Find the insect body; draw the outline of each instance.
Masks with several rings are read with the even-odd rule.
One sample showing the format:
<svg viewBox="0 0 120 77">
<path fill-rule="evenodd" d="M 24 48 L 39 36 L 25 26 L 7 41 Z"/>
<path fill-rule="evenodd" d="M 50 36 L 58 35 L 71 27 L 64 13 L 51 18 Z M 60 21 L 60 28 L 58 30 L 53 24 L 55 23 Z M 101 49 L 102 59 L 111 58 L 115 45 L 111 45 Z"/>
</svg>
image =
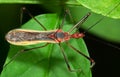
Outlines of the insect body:
<svg viewBox="0 0 120 77">
<path fill-rule="evenodd" d="M 16 29 L 11 31 L 10 31 L 6 36 L 7 41 L 11 43 L 11 44 L 18 45 L 29 45 L 34 44 L 41 43 L 45 42 L 44 43 L 48 42 L 49 43 L 57 43 L 62 42 L 66 40 L 64 37 L 69 35 L 67 34 L 69 33 L 63 33 L 63 31 L 60 32 L 56 30 L 46 31 L 42 31 L 30 30 L 20 29 Z M 62 40 L 59 40 L 60 39 Z"/>
<path fill-rule="evenodd" d="M 60 29 L 56 30 L 44 31 L 28 30 L 24 29 L 16 29 L 12 30 L 9 32 L 8 33 L 6 36 L 7 41 L 12 44 L 17 45 L 28 45 L 40 43 L 59 43 L 69 40 L 71 38 L 80 38 L 84 36 L 84 34 L 80 33 L 76 33 L 71 35 L 67 32 L 65 32 Z"/>
<path fill-rule="evenodd" d="M 81 24 L 89 17 L 90 13 L 89 13 L 83 17 L 79 22 L 67 31 L 65 32 L 61 29 L 64 23 L 64 19 L 63 20 L 61 26 L 60 25 L 59 29 L 53 30 L 49 30 L 42 28 L 46 31 L 29 30 L 25 29 L 14 29 L 8 32 L 5 38 L 6 38 L 7 41 L 11 44 L 18 45 L 22 46 L 35 44 L 42 43 L 46 43 L 45 45 L 37 47 L 26 49 L 24 49 L 20 51 L 15 55 L 11 58 L 11 60 L 3 67 L 5 67 L 13 60 L 22 52 L 28 51 L 33 49 L 40 48 L 44 47 L 51 43 L 55 43 L 59 45 L 60 48 L 64 58 L 67 66 L 69 70 L 74 72 L 76 71 L 80 71 L 80 69 L 71 69 L 70 65 L 69 65 L 67 57 L 65 55 L 64 50 L 61 45 L 62 42 L 64 42 L 68 45 L 67 46 L 71 48 L 75 51 L 83 56 L 91 62 L 91 67 L 95 64 L 94 60 L 88 56 L 87 56 L 74 47 L 73 48 L 73 44 L 72 46 L 68 41 L 69 40 L 72 38 L 78 38 L 76 39 L 84 37 L 84 33 L 74 32 L 76 33 L 71 33 L 73 30 Z M 66 17 L 66 13 L 65 12 L 64 18 L 65 18 Z M 37 20 L 34 18 L 33 18 L 33 19 Z"/>
<path fill-rule="evenodd" d="M 26 49 L 22 50 L 22 52 L 27 51 L 33 49 L 40 48 L 44 47 L 50 43 L 56 43 L 58 44 L 60 48 L 64 58 L 67 66 L 70 71 L 77 71 L 80 69 L 75 70 L 77 69 L 73 70 L 71 69 L 69 64 L 68 61 L 68 60 L 65 55 L 64 50 L 61 46 L 61 42 L 64 42 L 75 51 L 82 55 L 83 56 L 91 62 L 91 67 L 95 64 L 94 60 L 91 58 L 87 56 L 74 47 L 68 42 L 66 42 L 72 38 L 80 38 L 84 37 L 84 33 L 91 29 L 93 27 L 99 22 L 100 22 L 103 18 L 99 20 L 98 21 L 98 22 L 97 22 L 88 28 L 88 30 L 82 33 L 74 32 L 76 33 L 70 34 L 75 28 L 79 28 L 79 24 L 80 25 L 87 19 L 90 14 L 89 12 L 86 16 L 85 16 L 75 25 L 67 32 L 65 32 L 61 29 L 63 25 L 64 21 L 63 19 L 62 24 L 59 29 L 53 30 L 49 30 L 48 32 L 46 28 L 45 30 L 45 26 L 44 28 L 40 22 L 41 28 L 42 26 L 45 31 L 28 30 L 24 29 L 16 29 L 12 30 L 9 32 L 8 33 L 6 36 L 6 40 L 10 43 L 16 45 L 22 45 L 22 46 L 26 45 L 30 45 L 40 43 L 48 43 L 43 46 L 33 48 L 29 49 Z M 18 51 L 18 54 L 13 57 L 8 63 L 10 63 L 19 53 Z M 39 23 L 29 12 L 27 13 L 35 20 Z M 65 13 L 65 15 L 64 18 L 66 15 Z"/>
</svg>

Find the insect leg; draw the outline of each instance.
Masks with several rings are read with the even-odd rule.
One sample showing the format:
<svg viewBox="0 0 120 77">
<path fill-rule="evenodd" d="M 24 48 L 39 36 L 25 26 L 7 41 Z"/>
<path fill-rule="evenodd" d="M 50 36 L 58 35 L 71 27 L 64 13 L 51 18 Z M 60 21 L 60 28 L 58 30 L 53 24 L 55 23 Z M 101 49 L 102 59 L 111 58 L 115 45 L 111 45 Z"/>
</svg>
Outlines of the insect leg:
<svg viewBox="0 0 120 77">
<path fill-rule="evenodd" d="M 59 25 L 59 29 L 63 29 L 61 28 L 63 27 L 66 16 L 68 14 L 71 21 L 75 23 L 75 21 L 73 21 L 73 18 L 71 14 L 69 9 L 67 7 L 66 9 L 65 7 L 64 12 L 65 10 L 62 22 L 60 26 Z"/>
<path fill-rule="evenodd" d="M 14 55 L 8 63 L 7 63 L 3 66 L 4 68 L 10 63 L 18 56 L 22 53 L 27 52 L 27 51 L 39 48 L 42 48 L 48 45 L 50 43 L 46 43 L 45 45 L 32 48 L 26 49 L 21 50 Z"/>
<path fill-rule="evenodd" d="M 91 64 L 90 68 L 92 68 L 95 64 L 94 60 L 83 53 L 74 47 L 68 42 L 66 42 L 67 45 L 75 51 L 83 56 L 91 62 Z"/>
<path fill-rule="evenodd" d="M 63 17 L 62 22 L 59 26 L 59 29 L 63 29 L 61 28 L 63 27 L 66 16 L 67 13 L 65 12 Z"/>
<path fill-rule="evenodd" d="M 57 29 L 56 32 L 55 31 L 54 36 L 59 30 L 63 28 L 64 23 L 67 13 L 65 10 L 64 15 L 61 23 L 58 27 L 58 31 Z"/>
<path fill-rule="evenodd" d="M 87 19 L 91 14 L 90 12 L 88 13 L 76 24 L 67 32 L 72 32 L 75 28 L 79 29 L 80 25 L 86 21 Z"/>
<path fill-rule="evenodd" d="M 75 21 L 72 16 L 69 9 L 67 8 L 65 8 L 65 10 L 69 17 L 71 22 L 74 24 L 75 24 Z"/>
<path fill-rule="evenodd" d="M 67 66 L 69 71 L 73 72 L 77 72 L 82 70 L 80 69 L 71 69 L 68 59 L 65 54 L 64 51 L 64 50 L 61 45 L 59 42 L 59 44 L 60 48 L 62 53 Z"/>
<path fill-rule="evenodd" d="M 44 25 L 41 25 L 43 24 L 39 22 L 29 11 L 29 10 L 24 7 L 22 7 L 21 10 L 20 21 L 20 25 L 22 23 L 23 13 L 24 12 L 28 13 L 28 15 L 36 21 L 44 30 L 47 30 Z"/>
<path fill-rule="evenodd" d="M 20 12 L 20 27 L 22 25 L 23 15 L 23 9 L 21 7 Z"/>
</svg>

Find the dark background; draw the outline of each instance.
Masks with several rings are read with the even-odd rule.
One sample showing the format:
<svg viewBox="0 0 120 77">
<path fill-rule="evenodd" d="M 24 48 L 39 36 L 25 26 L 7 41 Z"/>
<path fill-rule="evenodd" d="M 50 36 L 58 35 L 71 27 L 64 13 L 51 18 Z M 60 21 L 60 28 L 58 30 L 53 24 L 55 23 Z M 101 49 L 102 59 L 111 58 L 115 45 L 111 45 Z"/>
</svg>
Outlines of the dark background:
<svg viewBox="0 0 120 77">
<path fill-rule="evenodd" d="M 104 40 L 94 36 L 88 33 L 86 33 L 86 37 L 84 39 L 88 48 L 90 54 L 93 59 L 95 60 L 96 64 L 93 68 L 92 70 L 93 76 L 94 77 L 116 77 L 120 76 L 119 74 L 120 70 L 120 49 L 115 48 L 111 46 L 109 46 L 106 44 L 111 43 L 113 45 L 118 46 L 119 48 L 119 44 L 110 42 Z M 11 28 L 8 28 L 8 30 L 4 31 L 3 35 L 1 32 L 0 44 L 0 48 L 2 52 L 0 52 L 0 59 L 1 63 L 0 61 L 1 66 L 0 71 L 2 71 L 2 66 L 4 63 L 5 59 L 7 55 L 7 54 L 6 50 L 7 52 L 9 48 L 9 44 L 5 41 L 4 36 L 7 31 L 9 31 L 9 29 L 12 29 L 16 27 L 20 27 L 19 26 L 15 26 Z M 32 5 L 22 5 L 26 7 L 27 7 L 34 16 L 42 13 L 46 13 L 51 12 L 51 11 L 47 9 L 43 9 L 42 6 L 40 9 L 38 6 L 34 5 L 30 6 Z M 26 20 L 23 20 L 23 23 L 29 20 L 30 18 L 29 16 L 25 14 L 24 19 Z M 15 21 L 17 21 L 17 23 L 19 23 L 19 19 Z"/>
<path fill-rule="evenodd" d="M 95 61 L 96 63 L 95 68 L 94 66 L 92 70 L 93 74 L 93 77 L 119 77 L 120 75 L 119 76 L 120 70 L 120 59 L 119 61 L 120 57 L 120 50 L 117 48 L 111 47 L 113 46 L 108 46 L 107 44 L 109 43 L 115 46 L 116 46 L 120 47 L 120 44 L 114 43 L 109 42 L 94 36 L 90 34 L 85 35 L 88 37 L 83 39 L 85 40 L 83 41 L 85 41 L 88 48 L 89 52 L 91 56 Z M 91 38 L 97 39 L 97 41 L 92 39 Z M 103 44 L 104 43 L 106 44 Z"/>
</svg>

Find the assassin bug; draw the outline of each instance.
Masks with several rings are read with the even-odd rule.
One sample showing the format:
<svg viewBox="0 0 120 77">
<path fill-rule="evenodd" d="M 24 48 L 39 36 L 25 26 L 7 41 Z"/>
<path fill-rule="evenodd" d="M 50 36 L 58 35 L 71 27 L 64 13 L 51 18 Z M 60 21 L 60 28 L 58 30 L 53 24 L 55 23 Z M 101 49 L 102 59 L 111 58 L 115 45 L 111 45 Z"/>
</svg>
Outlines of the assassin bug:
<svg viewBox="0 0 120 77">
<path fill-rule="evenodd" d="M 53 35 L 57 34 L 58 33 L 62 32 L 63 31 L 55 30 L 55 31 L 49 31 L 55 33 L 55 34 L 52 35 L 50 37 L 54 38 Z M 60 42 L 61 39 L 58 39 L 55 41 Z M 20 30 L 20 29 L 18 31 L 26 31 L 27 32 L 28 30 Z M 70 47 L 70 44 L 67 42 Z M 73 29 L 69 30 L 72 31 Z M 75 35 L 73 35 L 75 37 Z M 12 44 L 13 42 L 11 42 Z M 59 45 L 61 47 L 60 44 Z M 61 50 L 63 49 L 61 48 Z M 88 14 L 89 17 L 89 14 Z M 20 44 L 20 43 L 17 43 Z M 24 45 L 26 45 L 24 44 Z M 86 16 L 87 16 L 87 15 Z M 90 28 L 89 28 L 90 29 Z M 77 33 L 76 33 L 77 34 Z M 25 42 L 24 42 L 25 43 Z M 45 45 L 46 46 L 46 45 Z M 71 47 L 72 47 L 72 46 Z M 28 49 L 29 50 L 29 49 Z M 93 64 L 94 64 L 94 63 Z"/>
<path fill-rule="evenodd" d="M 68 60 L 65 55 L 64 50 L 61 45 L 62 42 L 66 42 L 66 44 L 70 47 L 75 51 L 82 55 L 89 60 L 90 60 L 91 64 L 91 67 L 93 67 L 95 63 L 93 59 L 87 56 L 81 52 L 73 46 L 68 42 L 67 41 L 71 39 L 72 38 L 76 38 L 76 39 L 84 37 L 84 33 L 80 33 L 76 32 L 77 33 L 70 34 L 73 30 L 84 22 L 85 22 L 88 17 L 89 15 L 90 17 L 90 13 L 89 13 L 83 17 L 80 21 L 67 32 L 65 32 L 61 29 L 63 26 L 65 18 L 67 13 L 70 15 L 70 13 L 67 9 L 64 15 L 64 20 L 63 18 L 62 23 L 59 28 L 60 29 L 52 30 L 47 31 L 47 30 L 41 23 L 37 21 L 37 19 L 32 16 L 28 10 L 24 7 L 25 8 L 21 8 L 26 11 L 27 11 L 27 12 L 32 18 L 38 22 L 45 31 L 28 30 L 24 29 L 16 29 L 9 31 L 7 35 L 6 36 L 6 40 L 10 43 L 14 45 L 22 45 L 22 46 L 26 45 L 30 45 L 40 43 L 46 43 L 45 45 L 38 47 L 31 48 L 27 49 L 25 49 L 17 53 L 11 60 L 10 62 L 9 60 L 9 64 L 20 52 L 23 52 L 38 48 L 41 48 L 46 46 L 51 43 L 58 43 L 59 46 L 61 50 L 63 55 L 68 68 L 70 71 L 74 71 L 74 72 L 79 70 L 81 69 L 74 69 L 76 70 L 71 69 L 70 64 L 69 66 Z"/>
</svg>

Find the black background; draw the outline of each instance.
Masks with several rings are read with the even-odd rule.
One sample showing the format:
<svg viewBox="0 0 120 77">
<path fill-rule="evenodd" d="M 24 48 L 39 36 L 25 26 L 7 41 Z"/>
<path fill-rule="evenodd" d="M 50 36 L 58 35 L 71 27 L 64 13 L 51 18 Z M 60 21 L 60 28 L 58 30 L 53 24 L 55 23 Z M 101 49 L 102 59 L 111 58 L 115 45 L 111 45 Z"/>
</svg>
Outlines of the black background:
<svg viewBox="0 0 120 77">
<path fill-rule="evenodd" d="M 88 48 L 90 54 L 93 59 L 95 60 L 96 64 L 93 68 L 92 70 L 93 76 L 94 77 L 119 77 L 120 75 L 119 76 L 120 68 L 120 59 L 119 61 L 120 57 L 120 50 L 117 48 L 111 47 L 113 46 L 108 46 L 107 44 L 109 43 L 115 46 L 119 47 L 120 45 L 116 43 L 112 43 L 101 39 L 90 34 L 85 35 L 88 37 L 83 39 L 85 40 L 83 41 L 85 41 Z M 97 41 L 92 39 L 91 38 L 97 39 Z M 103 44 L 104 43 L 106 44 Z"/>
</svg>

